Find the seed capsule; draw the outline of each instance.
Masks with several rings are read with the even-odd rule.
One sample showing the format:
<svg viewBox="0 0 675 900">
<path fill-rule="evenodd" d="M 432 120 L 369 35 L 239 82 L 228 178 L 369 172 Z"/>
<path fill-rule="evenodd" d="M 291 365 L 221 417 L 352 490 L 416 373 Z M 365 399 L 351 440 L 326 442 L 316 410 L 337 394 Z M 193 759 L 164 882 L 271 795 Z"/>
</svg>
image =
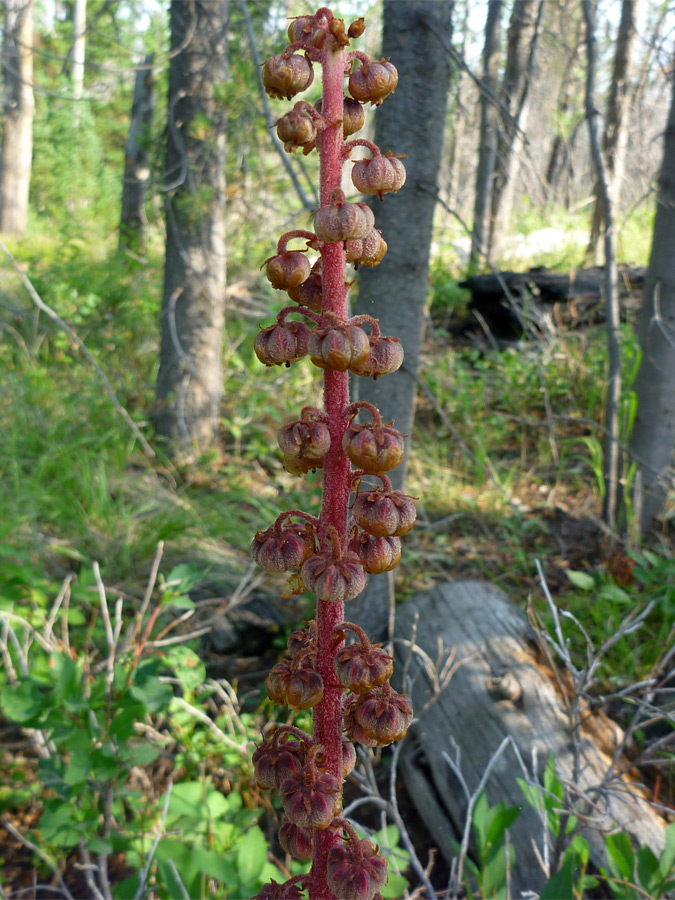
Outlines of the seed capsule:
<svg viewBox="0 0 675 900">
<path fill-rule="evenodd" d="M 398 370 L 402 364 L 404 356 L 402 345 L 398 338 L 380 336 L 370 338 L 370 351 L 368 356 L 362 363 L 350 366 L 350 371 L 357 375 L 370 376 L 376 379 L 382 375 L 392 373 Z"/>
<path fill-rule="evenodd" d="M 290 775 L 299 772 L 304 764 L 306 756 L 306 746 L 304 742 L 293 739 L 275 742 L 273 738 L 264 741 L 262 745 L 255 750 L 252 756 L 257 786 L 263 789 L 277 789 L 282 781 Z"/>
<path fill-rule="evenodd" d="M 317 136 L 317 125 L 315 120 L 306 108 L 308 106 L 301 101 L 294 108 L 279 119 L 276 124 L 278 138 L 283 142 L 285 152 L 292 153 L 299 148 L 303 148 L 303 154 L 307 155 L 315 147 Z"/>
<path fill-rule="evenodd" d="M 271 573 L 280 573 L 298 570 L 315 549 L 314 532 L 310 525 L 287 524 L 281 528 L 273 526 L 261 532 L 256 533 L 251 546 L 251 552 L 254 559 L 262 568 Z"/>
<path fill-rule="evenodd" d="M 336 190 L 331 203 L 321 207 L 314 215 L 314 231 L 320 239 L 326 242 L 337 242 L 365 238 L 374 227 L 374 214 L 367 205 L 359 203 L 352 203 L 345 200 L 344 195 L 341 190 Z"/>
<path fill-rule="evenodd" d="M 350 543 L 349 547 L 356 552 L 363 565 L 365 572 L 369 574 L 377 574 L 393 570 L 399 565 L 401 558 L 401 545 L 400 538 L 394 537 L 377 537 L 362 531 L 354 537 Z"/>
<path fill-rule="evenodd" d="M 384 746 L 380 742 L 369 735 L 356 719 L 356 697 L 352 697 L 347 705 L 343 714 L 343 725 L 348 736 L 354 741 L 368 747 L 374 748 Z"/>
<path fill-rule="evenodd" d="M 343 103 L 343 135 L 345 138 L 359 131 L 365 123 L 365 112 L 361 103 L 349 97 L 345 97 Z M 319 113 L 322 109 L 322 102 L 320 98 L 315 104 L 315 108 Z"/>
<path fill-rule="evenodd" d="M 330 447 L 330 434 L 328 428 L 323 422 L 298 420 L 290 423 L 283 427 L 278 433 L 277 438 L 279 446 L 285 456 L 289 456 L 310 463 L 310 468 L 318 468 L 323 466 L 325 457 Z"/>
<path fill-rule="evenodd" d="M 343 441 L 343 447 L 347 455 L 354 465 L 370 473 L 384 473 L 394 468 L 402 461 L 405 451 L 404 439 L 400 432 L 388 425 L 352 424 L 346 430 Z"/>
<path fill-rule="evenodd" d="M 364 589 L 366 581 L 362 565 L 358 557 L 354 552 L 347 551 L 340 560 L 327 552 L 322 552 L 309 557 L 304 564 L 301 572 L 304 583 L 320 600 L 338 602 L 343 602 L 353 599 Z"/>
<path fill-rule="evenodd" d="M 308 278 L 311 268 L 309 261 L 302 251 L 288 251 L 270 258 L 267 262 L 266 273 L 268 279 L 274 288 L 286 290 L 296 287 Z"/>
<path fill-rule="evenodd" d="M 308 40 L 313 31 L 316 26 L 316 21 L 315 16 L 300 16 L 293 19 L 289 25 L 287 31 L 289 39 L 289 43 L 295 43 Z"/>
<path fill-rule="evenodd" d="M 296 287 L 288 290 L 289 297 L 295 302 L 314 311 L 321 312 L 322 308 L 322 261 L 320 257 L 312 267 L 309 275 L 306 280 Z"/>
<path fill-rule="evenodd" d="M 349 92 L 353 98 L 362 102 L 369 102 L 373 105 L 380 105 L 384 98 L 395 91 L 398 81 L 398 73 L 395 67 L 387 60 L 383 59 L 379 62 L 372 62 L 364 63 L 350 75 L 348 86 Z"/>
<path fill-rule="evenodd" d="M 387 682 L 380 687 L 356 697 L 354 705 L 354 716 L 356 721 L 362 728 L 366 735 L 384 745 L 403 739 L 413 717 L 412 705 L 407 697 L 394 691 Z"/>
<path fill-rule="evenodd" d="M 268 95 L 274 98 L 290 100 L 294 95 L 305 90 L 311 85 L 314 76 L 312 64 L 306 57 L 299 54 L 293 54 L 289 57 L 279 54 L 267 59 L 263 66 L 262 73 L 262 81 Z"/>
<path fill-rule="evenodd" d="M 270 882 L 265 884 L 252 900 L 302 900 L 302 893 L 298 886 L 290 880 L 281 884 L 272 879 Z"/>
<path fill-rule="evenodd" d="M 408 533 L 413 527 L 416 517 L 416 510 L 413 499 L 398 491 L 389 491 L 374 488 L 363 492 L 358 493 L 352 507 L 352 512 L 358 525 L 370 534 L 380 536 L 402 536 Z"/>
<path fill-rule="evenodd" d="M 388 248 L 386 243 L 377 229 L 372 229 L 370 233 L 364 238 L 359 240 L 352 240 L 345 242 L 346 261 L 354 264 L 356 269 L 360 264 L 370 268 L 379 265 L 386 254 Z"/>
<path fill-rule="evenodd" d="M 288 777 L 281 783 L 279 794 L 284 811 L 291 822 L 299 827 L 323 829 L 327 828 L 341 809 L 341 795 L 339 781 L 328 772 L 314 771 L 310 773 L 306 766 L 305 769 Z"/>
<path fill-rule="evenodd" d="M 309 829 L 298 826 L 287 820 L 281 825 L 279 832 L 279 841 L 282 847 L 292 858 L 300 860 L 311 858 L 312 852 L 312 835 Z"/>
<path fill-rule="evenodd" d="M 289 707 L 300 709 L 308 709 L 313 707 L 321 701 L 324 692 L 323 681 L 320 674 L 309 663 L 296 670 L 292 663 L 291 672 L 286 684 L 286 701 Z"/>
<path fill-rule="evenodd" d="M 389 656 L 379 644 L 365 647 L 360 641 L 341 650 L 335 657 L 334 668 L 337 676 L 342 684 L 355 694 L 361 694 L 369 691 L 388 681 L 393 672 L 393 658 Z"/>
<path fill-rule="evenodd" d="M 342 900 L 373 900 L 387 881 L 387 862 L 367 839 L 358 840 L 357 846 L 351 837 L 347 844 L 331 848 L 327 857 L 327 883 L 334 895 Z"/>
<path fill-rule="evenodd" d="M 338 371 L 344 371 L 365 362 L 370 352 L 370 345 L 368 336 L 364 330 L 358 326 L 343 324 L 328 324 L 324 326 L 319 326 L 311 331 L 308 343 L 308 350 L 312 363 L 320 368 Z"/>
<path fill-rule="evenodd" d="M 368 159 L 360 160 L 354 163 L 351 175 L 353 184 L 361 193 L 377 195 L 381 201 L 385 193 L 396 192 L 404 185 L 406 178 L 406 169 L 399 159 L 390 155 L 379 155 Z"/>
<path fill-rule="evenodd" d="M 292 362 L 302 359 L 307 353 L 310 330 L 306 324 L 301 322 L 288 322 L 284 324 L 278 323 L 261 330 L 256 337 L 254 343 L 254 349 L 257 357 L 265 366 L 280 365 L 290 366 Z"/>
</svg>

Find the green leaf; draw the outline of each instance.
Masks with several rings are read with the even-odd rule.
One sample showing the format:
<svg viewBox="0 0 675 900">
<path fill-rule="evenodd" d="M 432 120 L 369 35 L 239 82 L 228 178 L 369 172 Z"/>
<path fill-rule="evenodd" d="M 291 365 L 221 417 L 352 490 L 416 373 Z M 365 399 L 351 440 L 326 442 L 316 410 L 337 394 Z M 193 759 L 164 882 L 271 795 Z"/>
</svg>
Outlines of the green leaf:
<svg viewBox="0 0 675 900">
<path fill-rule="evenodd" d="M 240 843 L 237 852 L 237 869 L 241 881 L 245 886 L 255 881 L 267 859 L 268 847 L 263 833 L 258 826 L 253 826 L 244 837 Z"/>
<path fill-rule="evenodd" d="M 170 685 L 160 681 L 158 676 L 148 668 L 143 669 L 139 667 L 136 672 L 136 676 L 130 688 L 130 693 L 133 698 L 143 704 L 150 713 L 159 713 L 167 708 L 173 696 L 173 691 Z"/>
<path fill-rule="evenodd" d="M 36 721 L 48 701 L 48 697 L 40 691 L 38 685 L 28 679 L 16 685 L 6 686 L 0 689 L 0 707 L 5 716 L 10 720 L 22 725 L 27 725 Z"/>
<path fill-rule="evenodd" d="M 113 853 L 115 849 L 112 840 L 98 836 L 94 836 L 87 841 L 86 846 L 87 850 L 92 853 L 109 855 Z"/>
<path fill-rule="evenodd" d="M 210 877 L 227 884 L 231 884 L 237 881 L 237 872 L 232 862 L 228 861 L 226 857 L 219 853 L 209 851 L 202 847 L 193 847 L 191 853 L 194 863 L 200 871 Z"/>
<path fill-rule="evenodd" d="M 488 813 L 489 807 L 485 792 L 481 792 L 474 806 L 472 822 L 476 837 L 478 848 L 479 856 L 483 856 L 487 845 Z"/>
<path fill-rule="evenodd" d="M 648 846 L 644 845 L 639 848 L 637 855 L 637 874 L 640 885 L 650 893 L 654 893 L 654 889 L 658 886 L 661 880 L 659 860 Z"/>
<path fill-rule="evenodd" d="M 665 829 L 665 846 L 660 858 L 659 863 L 660 872 L 664 878 L 669 877 L 675 870 L 675 821 Z"/>
<path fill-rule="evenodd" d="M 39 828 L 42 838 L 60 848 L 68 848 L 76 846 L 83 834 L 81 823 L 77 821 L 74 809 L 66 803 L 59 801 L 55 804 L 53 800 L 51 805 L 44 810 L 39 821 Z"/>
<path fill-rule="evenodd" d="M 565 572 L 568 578 L 574 586 L 584 591 L 592 591 L 595 587 L 595 581 L 593 577 L 584 572 L 576 570 L 566 569 Z"/>
<path fill-rule="evenodd" d="M 487 831 L 487 840 L 488 844 L 500 843 L 503 842 L 505 834 L 521 813 L 523 807 L 507 807 L 502 803 L 497 808 L 493 808 L 494 812 Z"/>
<path fill-rule="evenodd" d="M 561 900 L 561 898 L 574 898 L 574 878 L 575 862 L 574 857 L 566 854 L 563 859 L 561 867 L 549 880 L 542 890 L 540 894 L 539 900 Z"/>
<path fill-rule="evenodd" d="M 132 743 L 121 746 L 119 752 L 120 758 L 126 763 L 131 766 L 146 766 L 153 762 L 160 754 L 160 749 L 148 743 Z"/>
<path fill-rule="evenodd" d="M 401 874 L 390 873 L 386 885 L 379 890 L 383 900 L 397 900 L 403 896 L 410 885 L 409 881 Z"/>
<path fill-rule="evenodd" d="M 146 707 L 141 703 L 135 702 L 129 699 L 129 695 L 125 694 L 119 701 L 121 708 L 116 711 L 109 727 L 109 733 L 111 737 L 116 739 L 121 743 L 127 741 L 134 733 L 134 724 L 138 721 L 142 720 L 146 712 Z"/>
<path fill-rule="evenodd" d="M 165 656 L 166 664 L 172 668 L 184 691 L 194 690 L 204 682 L 206 677 L 206 668 L 199 656 L 192 650 L 184 646 L 178 646 L 171 649 Z"/>
<path fill-rule="evenodd" d="M 635 858 L 630 839 L 627 834 L 620 832 L 613 835 L 607 835 L 605 840 L 608 857 L 608 861 L 612 875 L 619 880 L 625 880 L 632 881 L 634 877 Z"/>
<path fill-rule="evenodd" d="M 111 890 L 114 900 L 134 900 L 138 890 L 140 878 L 138 873 L 111 886 Z"/>
</svg>

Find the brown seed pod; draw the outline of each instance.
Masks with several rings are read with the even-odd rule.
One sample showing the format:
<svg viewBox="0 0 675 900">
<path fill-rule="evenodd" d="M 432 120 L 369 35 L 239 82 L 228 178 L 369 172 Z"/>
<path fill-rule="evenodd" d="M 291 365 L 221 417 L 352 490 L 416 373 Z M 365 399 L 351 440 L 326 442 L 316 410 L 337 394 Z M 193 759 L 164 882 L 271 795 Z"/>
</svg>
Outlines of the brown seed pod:
<svg viewBox="0 0 675 900">
<path fill-rule="evenodd" d="M 329 369 L 337 371 L 344 371 L 354 366 L 365 362 L 370 352 L 370 345 L 368 335 L 361 327 L 344 323 L 336 323 L 330 322 L 322 326 L 318 326 L 311 331 L 308 343 L 308 351 L 313 364 L 323 369 Z"/>
<path fill-rule="evenodd" d="M 259 360 L 266 366 L 281 365 L 289 366 L 293 362 L 303 358 L 307 353 L 310 330 L 304 322 L 287 322 L 283 324 L 278 322 L 258 332 L 254 342 L 254 350 Z"/>
<path fill-rule="evenodd" d="M 394 691 L 386 681 L 384 684 L 367 693 L 355 697 L 354 713 L 357 723 L 362 727 L 365 734 L 382 744 L 386 745 L 402 739 L 405 735 L 413 717 L 412 704 L 407 697 Z"/>
<path fill-rule="evenodd" d="M 312 64 L 306 57 L 299 54 L 293 54 L 289 56 L 279 54 L 267 59 L 263 66 L 262 73 L 262 81 L 268 95 L 274 98 L 290 100 L 294 95 L 305 90 L 311 85 L 314 75 Z"/>
<path fill-rule="evenodd" d="M 323 551 L 308 558 L 304 564 L 301 572 L 304 583 L 320 600 L 338 602 L 344 602 L 355 598 L 365 587 L 365 577 L 362 565 L 358 557 L 355 553 L 348 551 L 341 558 L 337 558 L 331 553 Z"/>
<path fill-rule="evenodd" d="M 311 468 L 322 467 L 326 455 L 330 447 L 330 435 L 327 425 L 320 421 L 314 421 L 301 419 L 283 426 L 277 434 L 278 445 L 284 454 L 311 463 Z"/>
<path fill-rule="evenodd" d="M 363 194 L 376 194 L 381 201 L 385 193 L 396 192 L 404 185 L 406 178 L 406 171 L 402 162 L 394 156 L 387 154 L 356 161 L 353 166 L 351 175 L 353 185 Z"/>
<path fill-rule="evenodd" d="M 346 201 L 342 190 L 336 189 L 330 204 L 323 206 L 314 214 L 314 230 L 321 241 L 328 242 L 336 242 L 365 238 L 374 227 L 374 214 L 367 205 L 359 203 L 353 203 Z"/>
<path fill-rule="evenodd" d="M 272 573 L 280 573 L 298 570 L 315 549 L 314 531 L 311 525 L 288 523 L 281 527 L 272 526 L 264 531 L 256 533 L 251 546 L 251 552 L 254 560 L 266 571 Z"/>
<path fill-rule="evenodd" d="M 365 112 L 361 103 L 349 97 L 345 97 L 343 104 L 343 136 L 346 138 L 359 131 L 365 123 Z M 315 108 L 319 113 L 322 109 L 322 102 L 320 98 L 315 104 Z"/>
<path fill-rule="evenodd" d="M 291 663 L 291 673 L 286 684 L 286 702 L 290 707 L 298 709 L 310 709 L 319 703 L 323 697 L 324 690 L 322 677 L 309 662 L 296 668 L 296 663 Z"/>
<path fill-rule="evenodd" d="M 398 491 L 372 488 L 358 493 L 352 507 L 352 513 L 358 525 L 370 534 L 380 536 L 402 536 L 408 533 L 412 528 L 416 519 L 416 508 L 412 498 Z"/>
<path fill-rule="evenodd" d="M 357 424 L 352 423 L 346 430 L 343 441 L 343 447 L 347 455 L 354 465 L 369 473 L 384 473 L 394 468 L 403 460 L 405 449 L 403 436 L 395 429 L 389 425 Z"/>
<path fill-rule="evenodd" d="M 368 357 L 361 363 L 350 366 L 350 371 L 355 374 L 363 376 L 370 376 L 376 379 L 382 375 L 390 374 L 398 370 L 402 364 L 405 355 L 399 338 L 379 336 L 370 338 L 370 351 Z"/>
<path fill-rule="evenodd" d="M 262 745 L 255 750 L 252 757 L 257 785 L 262 789 L 277 789 L 282 781 L 290 775 L 299 772 L 304 764 L 307 752 L 307 747 L 305 743 L 292 738 L 288 740 L 276 740 L 272 737 L 265 740 Z"/>
<path fill-rule="evenodd" d="M 395 91 L 398 81 L 398 73 L 395 67 L 387 60 L 383 59 L 379 62 L 371 61 L 363 64 L 350 75 L 348 86 L 349 92 L 353 98 L 361 102 L 369 102 L 373 105 L 380 105 L 386 96 Z"/>
<path fill-rule="evenodd" d="M 387 862 L 367 839 L 355 840 L 351 836 L 348 843 L 331 848 L 327 857 L 327 883 L 334 895 L 342 900 L 374 900 L 380 889 L 387 882 Z"/>
<path fill-rule="evenodd" d="M 307 41 L 314 30 L 316 26 L 316 21 L 315 16 L 300 16 L 292 19 L 288 27 L 287 31 L 289 39 L 289 43 L 295 43 L 303 41 Z"/>
<path fill-rule="evenodd" d="M 285 852 L 289 854 L 292 858 L 300 860 L 311 858 L 312 852 L 312 833 L 310 829 L 299 827 L 286 819 L 282 824 L 279 830 L 279 841 Z"/>
<path fill-rule="evenodd" d="M 364 646 L 363 642 L 359 641 L 343 649 L 335 656 L 334 667 L 337 676 L 342 684 L 355 694 L 361 694 L 369 691 L 388 681 L 393 672 L 393 658 L 386 653 L 380 644 L 369 644 Z"/>
<path fill-rule="evenodd" d="M 365 746 L 374 748 L 386 746 L 367 734 L 356 718 L 356 709 L 355 705 L 357 696 L 351 698 L 346 707 L 343 714 L 343 722 L 346 733 L 350 739 Z"/>
<path fill-rule="evenodd" d="M 274 665 L 268 674 L 265 680 L 265 685 L 268 697 L 272 702 L 278 705 L 286 705 L 286 694 L 288 682 L 292 674 L 291 665 L 287 660 L 281 660 Z"/>
<path fill-rule="evenodd" d="M 303 154 L 307 155 L 315 146 L 318 134 L 317 123 L 311 112 L 308 112 L 308 104 L 300 100 L 294 108 L 279 119 L 276 124 L 278 138 L 283 142 L 285 151 L 291 153 L 299 148 L 303 148 Z"/>
<path fill-rule="evenodd" d="M 360 532 L 350 541 L 349 548 L 357 554 L 363 565 L 365 572 L 369 574 L 377 574 L 393 570 L 399 565 L 401 558 L 401 542 L 399 537 L 377 537 L 365 532 Z"/>
<path fill-rule="evenodd" d="M 327 828 L 341 809 L 341 793 L 339 781 L 328 772 L 311 769 L 306 765 L 303 771 L 289 776 L 280 784 L 279 795 L 284 811 L 291 822 L 299 827 L 323 829 Z"/>
<path fill-rule="evenodd" d="M 293 301 L 305 307 L 318 312 L 322 311 L 322 261 L 320 257 L 312 267 L 309 275 L 306 280 L 296 287 L 289 289 L 288 294 Z"/>
<path fill-rule="evenodd" d="M 298 286 L 308 278 L 311 270 L 309 261 L 303 251 L 287 251 L 272 257 L 266 262 L 266 277 L 275 289 L 287 290 Z"/>
<path fill-rule="evenodd" d="M 386 243 L 377 229 L 372 229 L 365 238 L 358 240 L 352 240 L 345 242 L 346 261 L 354 264 L 357 269 L 359 265 L 363 265 L 369 268 L 377 266 L 382 260 L 386 254 L 388 248 Z"/>
</svg>

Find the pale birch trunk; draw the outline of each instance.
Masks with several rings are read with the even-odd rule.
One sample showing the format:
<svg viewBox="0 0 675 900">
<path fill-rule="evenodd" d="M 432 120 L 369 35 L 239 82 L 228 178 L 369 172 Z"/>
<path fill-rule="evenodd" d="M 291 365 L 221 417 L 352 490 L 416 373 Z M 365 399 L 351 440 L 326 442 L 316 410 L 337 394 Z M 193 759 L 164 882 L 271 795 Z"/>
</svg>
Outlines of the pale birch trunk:
<svg viewBox="0 0 675 900">
<path fill-rule="evenodd" d="M 2 119 L 2 146 L 0 150 L 0 233 L 19 235 L 26 231 L 32 159 L 32 135 L 34 110 L 33 81 L 33 0 L 5 0 L 5 16 L 2 52 L 2 72 L 4 85 Z"/>
</svg>

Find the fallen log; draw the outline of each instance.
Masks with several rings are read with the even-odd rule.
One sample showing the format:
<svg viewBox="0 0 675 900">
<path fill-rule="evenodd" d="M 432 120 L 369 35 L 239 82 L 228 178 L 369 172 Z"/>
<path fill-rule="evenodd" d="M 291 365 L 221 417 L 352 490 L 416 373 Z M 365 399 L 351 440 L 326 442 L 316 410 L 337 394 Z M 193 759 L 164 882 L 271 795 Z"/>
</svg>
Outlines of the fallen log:
<svg viewBox="0 0 675 900">
<path fill-rule="evenodd" d="M 509 831 L 517 858 L 511 872 L 511 896 L 520 898 L 520 891 L 539 891 L 547 879 L 542 869 L 544 829 L 539 813 L 526 802 L 516 779 L 525 777 L 518 756 L 523 761 L 531 779 L 538 782 L 549 757 L 553 755 L 559 780 L 588 800 L 587 813 L 592 826 L 583 829 L 595 867 L 606 866 L 604 833 L 618 828 L 628 833 L 637 845 L 648 844 L 658 857 L 664 847 L 664 820 L 654 811 L 636 784 L 612 764 L 612 755 L 621 731 L 610 720 L 599 718 L 600 727 L 580 733 L 576 766 L 568 719 L 559 694 L 533 643 L 534 634 L 525 616 L 498 588 L 483 582 L 444 583 L 396 608 L 396 651 L 399 673 L 410 652 L 404 643 L 411 638 L 432 660 L 438 657 L 440 643 L 455 650 L 454 664 L 460 664 L 439 699 L 420 715 L 402 747 L 400 769 L 407 791 L 441 854 L 450 863 L 462 838 L 468 805 L 466 793 L 444 754 L 458 764 L 469 792 L 474 792 L 493 754 L 508 735 L 512 741 L 495 763 L 485 789 L 490 805 L 504 799 L 509 806 L 521 806 L 522 812 Z M 412 656 L 407 674 L 415 711 L 422 710 L 434 691 L 433 677 L 419 655 Z"/>
</svg>

